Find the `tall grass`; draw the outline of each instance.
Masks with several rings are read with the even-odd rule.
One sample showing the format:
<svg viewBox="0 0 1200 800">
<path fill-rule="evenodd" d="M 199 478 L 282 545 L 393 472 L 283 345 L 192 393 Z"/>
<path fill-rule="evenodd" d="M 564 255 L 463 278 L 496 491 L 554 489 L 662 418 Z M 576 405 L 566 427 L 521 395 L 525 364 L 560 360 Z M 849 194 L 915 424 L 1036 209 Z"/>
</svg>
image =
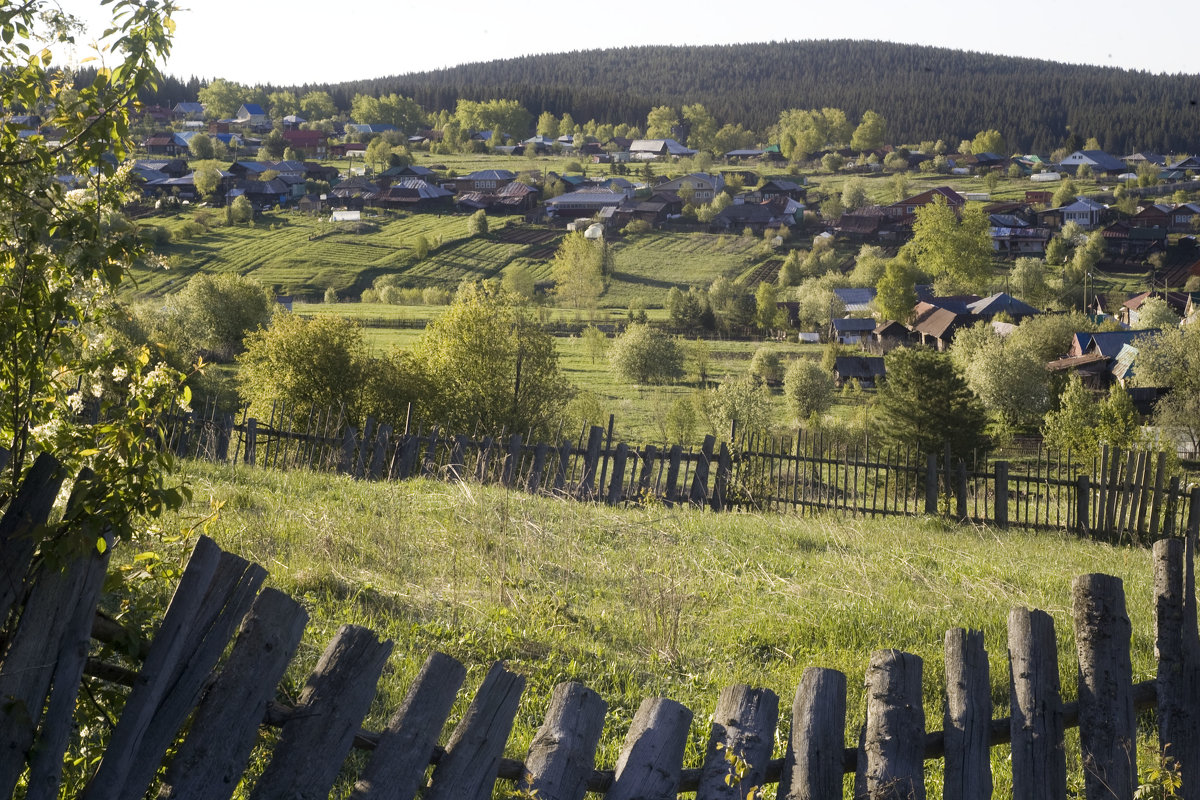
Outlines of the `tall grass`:
<svg viewBox="0 0 1200 800">
<path fill-rule="evenodd" d="M 996 716 L 1007 716 L 1006 615 L 1013 606 L 1039 607 L 1053 615 L 1059 636 L 1061 680 L 1069 700 L 1075 693 L 1075 662 L 1070 609 L 1070 582 L 1078 573 L 1105 572 L 1124 579 L 1132 622 L 1135 681 L 1154 676 L 1149 553 L 1053 535 L 954 526 L 935 519 L 877 520 L 724 514 L 660 507 L 618 509 L 522 495 L 494 488 L 423 481 L 375 484 L 301 472 L 282 473 L 196 463 L 187 466 L 196 496 L 191 506 L 164 523 L 167 530 L 190 528 L 219 508 L 206 527 L 223 547 L 266 566 L 271 583 L 302 601 L 313 618 L 289 683 L 297 688 L 340 623 L 366 624 L 396 644 L 368 725 L 381 727 L 430 651 L 443 650 L 468 665 L 468 685 L 453 716 L 458 718 L 490 663 L 500 658 L 529 679 L 507 755 L 522 758 L 557 682 L 574 678 L 598 691 L 611 706 L 597 764 L 612 769 L 631 718 L 643 696 L 665 695 L 683 702 L 697 714 L 686 760 L 700 763 L 710 715 L 721 687 L 738 681 L 772 688 L 786 710 L 806 666 L 835 667 L 848 675 L 850 736 L 863 720 L 865 704 L 861 685 L 871 650 L 895 646 L 925 659 L 924 694 L 930 729 L 941 728 L 944 631 L 955 626 L 981 629 L 988 645 Z M 997 748 L 997 796 L 1005 796 L 1004 751 Z M 785 710 L 775 746 L 778 757 L 787 739 L 788 715 Z"/>
</svg>

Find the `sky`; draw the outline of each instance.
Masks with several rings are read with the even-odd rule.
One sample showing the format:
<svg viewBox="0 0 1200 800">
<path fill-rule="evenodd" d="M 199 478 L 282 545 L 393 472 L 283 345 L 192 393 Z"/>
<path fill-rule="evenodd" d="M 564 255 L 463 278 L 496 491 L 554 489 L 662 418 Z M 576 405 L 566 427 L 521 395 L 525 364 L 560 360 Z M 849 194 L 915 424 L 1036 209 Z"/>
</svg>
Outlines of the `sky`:
<svg viewBox="0 0 1200 800">
<path fill-rule="evenodd" d="M 292 85 L 365 79 L 523 55 L 644 44 L 728 44 L 786 40 L 843 39 L 882 40 L 1166 73 L 1200 74 L 1200 51 L 1193 45 L 1200 26 L 1200 3 L 1183 2 L 1151 15 L 1133 14 L 1128 2 L 1093 0 L 1085 5 L 1056 4 L 1053 8 L 935 2 L 928 0 L 859 0 L 849 6 L 800 0 L 763 2 L 742 6 L 711 0 L 682 2 L 536 5 L 477 0 L 355 0 L 342 4 L 321 0 L 176 0 L 188 9 L 176 13 L 177 35 L 165 72 L 181 77 L 223 78 L 246 84 Z M 64 9 L 90 22 L 89 30 L 100 31 L 106 17 L 98 0 L 57 0 Z M 1137 19 L 1138 29 L 1123 34 L 1120 21 Z M 1158 42 L 1145 29 L 1157 21 L 1162 24 Z"/>
</svg>

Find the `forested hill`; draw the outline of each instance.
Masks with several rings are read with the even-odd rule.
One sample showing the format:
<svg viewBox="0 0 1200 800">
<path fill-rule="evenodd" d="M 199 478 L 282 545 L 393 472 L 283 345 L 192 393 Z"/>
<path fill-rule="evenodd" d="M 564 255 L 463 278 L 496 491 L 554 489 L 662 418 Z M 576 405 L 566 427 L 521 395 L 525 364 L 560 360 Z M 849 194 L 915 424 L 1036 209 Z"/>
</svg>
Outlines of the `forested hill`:
<svg viewBox="0 0 1200 800">
<path fill-rule="evenodd" d="M 773 124 L 782 108 L 842 108 L 854 121 L 868 108 L 886 117 L 890 142 L 911 143 L 942 138 L 953 145 L 983 129 L 999 129 L 1012 149 L 1045 153 L 1061 146 L 1072 132 L 1083 140 L 1095 136 L 1106 150 L 1120 155 L 1141 150 L 1165 152 L 1200 152 L 1200 75 L 1161 76 L 1142 72 L 890 43 L 841 40 L 710 46 L 645 46 L 530 56 L 316 88 L 327 88 L 341 104 L 357 93 L 398 93 L 414 98 L 427 109 L 453 108 L 457 99 L 515 98 L 532 112 L 571 113 L 576 121 L 624 122 L 644 126 L 647 113 L 654 105 L 703 103 L 720 123 L 733 122 L 760 131 Z"/>
</svg>

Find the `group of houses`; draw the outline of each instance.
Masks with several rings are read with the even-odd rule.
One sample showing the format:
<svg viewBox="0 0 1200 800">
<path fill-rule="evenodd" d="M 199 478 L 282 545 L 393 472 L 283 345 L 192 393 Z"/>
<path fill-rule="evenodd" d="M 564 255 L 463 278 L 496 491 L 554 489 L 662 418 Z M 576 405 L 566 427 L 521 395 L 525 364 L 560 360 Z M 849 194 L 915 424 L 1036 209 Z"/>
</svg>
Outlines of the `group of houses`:
<svg viewBox="0 0 1200 800">
<path fill-rule="evenodd" d="M 879 320 L 869 315 L 876 291 L 869 288 L 835 289 L 835 295 L 845 308 L 848 316 L 832 319 L 825 337 L 840 345 L 859 348 L 862 352 L 837 356 L 834 369 L 835 384 L 840 387 L 853 380 L 864 388 L 875 388 L 886 376 L 883 354 L 900 346 L 923 346 L 943 351 L 949 348 L 957 332 L 984 321 L 1001 337 L 1009 335 L 1020 322 L 1042 312 L 1003 291 L 989 296 L 935 296 L 929 286 L 917 286 L 918 301 L 908 324 L 892 320 Z M 1137 327 L 1139 310 L 1151 297 L 1162 299 L 1183 320 L 1200 318 L 1200 292 L 1145 291 L 1129 297 L 1113 314 L 1106 314 L 1097 300 L 1092 310 L 1096 319 L 1109 321 L 1113 330 L 1075 333 L 1069 351 L 1045 366 L 1048 371 L 1077 374 L 1087 388 L 1103 392 L 1116 382 L 1128 389 L 1135 403 L 1146 411 L 1158 396 L 1154 389 L 1134 389 L 1131 380 L 1135 373 L 1139 339 L 1158 333 L 1158 329 Z M 821 333 L 799 334 L 802 341 L 818 341 Z M 795 303 L 780 303 L 780 307 L 795 317 Z"/>
<path fill-rule="evenodd" d="M 1073 223 L 1084 231 L 1100 230 L 1110 258 L 1144 262 L 1151 254 L 1167 250 L 1170 234 L 1200 235 L 1200 203 L 1147 203 L 1130 214 L 1086 196 L 1077 196 L 1063 206 L 1052 206 L 1053 193 L 1035 190 L 1026 192 L 1024 200 L 987 203 L 983 209 L 988 216 L 990 236 L 995 253 L 1016 257 L 1044 255 L 1051 239 L 1067 224 Z M 927 190 L 889 205 L 864 207 L 843 213 L 831 227 L 836 233 L 852 240 L 867 242 L 892 243 L 902 242 L 910 236 L 917 210 L 940 199 L 953 209 L 962 209 L 970 198 L 946 185 Z"/>
</svg>

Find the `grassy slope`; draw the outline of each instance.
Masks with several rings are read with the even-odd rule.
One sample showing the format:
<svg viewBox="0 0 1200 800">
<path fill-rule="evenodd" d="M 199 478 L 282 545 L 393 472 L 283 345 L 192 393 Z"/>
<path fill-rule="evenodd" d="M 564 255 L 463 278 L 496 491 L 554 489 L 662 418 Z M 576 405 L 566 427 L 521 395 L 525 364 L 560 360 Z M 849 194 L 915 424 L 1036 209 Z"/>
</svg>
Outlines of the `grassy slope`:
<svg viewBox="0 0 1200 800">
<path fill-rule="evenodd" d="M 863 718 L 862 679 L 871 650 L 894 646 L 923 656 L 928 728 L 941 728 L 942 639 L 947 628 L 967 625 L 984 631 L 990 655 L 996 716 L 1007 716 L 1005 615 L 1014 606 L 1040 607 L 1053 615 L 1058 629 L 1063 690 L 1073 697 L 1075 681 L 1069 586 L 1074 575 L 1099 571 L 1124 578 L 1133 622 L 1135 680 L 1154 675 L 1149 553 L 1078 541 L 1068 537 L 952 527 L 933 520 L 882 521 L 710 514 L 657 507 L 619 510 L 524 496 L 495 489 L 418 481 L 375 485 L 322 475 L 267 472 L 194 464 L 189 467 L 196 503 L 166 528 L 190 527 L 216 503 L 225 504 L 209 531 L 224 547 L 267 566 L 271 583 L 301 600 L 313 617 L 299 662 L 289 675 L 296 688 L 340 623 L 364 623 L 397 644 L 368 725 L 380 727 L 431 650 L 443 650 L 469 665 L 468 690 L 477 686 L 491 660 L 502 659 L 530 680 L 507 754 L 522 758 L 556 682 L 574 678 L 599 691 L 611 706 L 598 765 L 612 769 L 628 724 L 642 697 L 659 694 L 678 699 L 697 713 L 687 763 L 699 764 L 709 715 L 721 687 L 740 681 L 774 689 L 787 709 L 805 666 L 831 666 L 847 673 L 852 731 Z M 775 750 L 779 756 L 787 734 L 786 710 Z M 997 772 L 997 797 L 1004 796 L 1007 778 Z M 994 756 L 997 771 L 1004 770 L 1004 751 Z M 454 714 L 461 715 L 470 693 L 464 693 Z"/>
</svg>

